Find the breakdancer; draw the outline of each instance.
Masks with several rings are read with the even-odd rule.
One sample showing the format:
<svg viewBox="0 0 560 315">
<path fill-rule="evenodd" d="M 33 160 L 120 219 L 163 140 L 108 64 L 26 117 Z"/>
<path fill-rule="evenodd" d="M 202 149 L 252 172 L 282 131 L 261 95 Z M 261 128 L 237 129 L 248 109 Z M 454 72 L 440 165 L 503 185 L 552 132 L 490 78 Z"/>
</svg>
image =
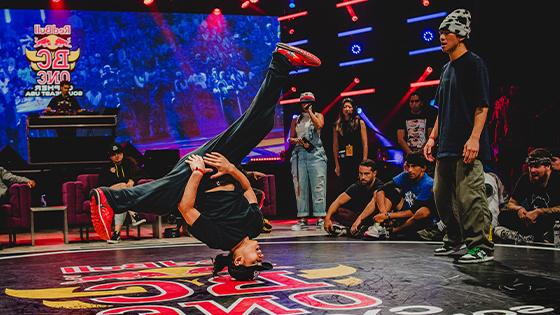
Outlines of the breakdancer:
<svg viewBox="0 0 560 315">
<path fill-rule="evenodd" d="M 211 248 L 228 251 L 229 255 L 218 255 L 214 262 L 214 275 L 227 265 L 229 274 L 237 280 L 247 280 L 254 279 L 259 271 L 272 269 L 272 265 L 264 261 L 264 256 L 257 241 L 253 240 L 262 231 L 263 217 L 258 207 L 256 198 L 247 178 L 235 167 L 268 133 L 273 127 L 275 108 L 283 86 L 287 83 L 289 72 L 296 67 L 320 67 L 321 61 L 316 56 L 304 50 L 278 42 L 263 82 L 247 111 L 227 129 L 194 151 L 183 157 L 167 175 L 155 181 L 125 189 L 115 190 L 105 187 L 94 188 L 91 192 L 91 219 L 95 230 L 102 239 L 107 240 L 111 235 L 111 224 L 114 213 L 122 213 L 129 209 L 161 215 L 178 210 L 186 221 L 193 236 Z"/>
</svg>

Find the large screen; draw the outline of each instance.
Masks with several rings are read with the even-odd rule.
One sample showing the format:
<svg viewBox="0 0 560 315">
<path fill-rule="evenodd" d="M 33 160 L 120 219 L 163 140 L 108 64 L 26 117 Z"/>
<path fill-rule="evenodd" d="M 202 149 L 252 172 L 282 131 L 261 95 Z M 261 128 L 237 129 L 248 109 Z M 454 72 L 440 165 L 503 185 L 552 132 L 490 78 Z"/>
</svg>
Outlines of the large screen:
<svg viewBox="0 0 560 315">
<path fill-rule="evenodd" d="M 83 109 L 98 113 L 118 112 L 117 142 L 129 141 L 141 151 L 163 149 L 180 149 L 183 154 L 193 149 L 228 127 L 250 104 L 259 87 L 279 37 L 279 23 L 275 17 L 172 13 L 71 11 L 53 10 L 4 10 L 4 16 L 0 18 L 0 148 L 10 145 L 27 159 L 25 123 L 27 115 L 41 113 L 52 97 L 58 93 L 58 83 L 62 80 L 70 80 L 73 86 L 71 91 Z M 281 109 L 278 105 L 275 128 L 251 155 L 274 155 L 283 149 L 283 122 Z"/>
</svg>

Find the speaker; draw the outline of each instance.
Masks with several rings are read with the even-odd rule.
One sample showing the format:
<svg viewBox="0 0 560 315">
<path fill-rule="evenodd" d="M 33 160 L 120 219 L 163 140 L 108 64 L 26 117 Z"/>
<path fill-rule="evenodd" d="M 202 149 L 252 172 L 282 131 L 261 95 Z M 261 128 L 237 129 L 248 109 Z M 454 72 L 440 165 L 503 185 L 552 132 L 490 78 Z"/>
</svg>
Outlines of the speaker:
<svg viewBox="0 0 560 315">
<path fill-rule="evenodd" d="M 128 157 L 133 158 L 137 163 L 138 167 L 143 167 L 144 163 L 144 157 L 142 154 L 132 143 L 128 142 L 120 143 L 123 150 L 124 155 Z"/>
<path fill-rule="evenodd" d="M 180 154 L 178 149 L 167 149 L 163 150 L 146 150 L 144 154 L 144 171 L 152 178 L 156 179 L 162 177 L 168 173 L 175 165 L 180 159 Z"/>
<path fill-rule="evenodd" d="M 0 152 L 0 165 L 8 170 L 23 169 L 28 168 L 28 163 L 19 155 L 15 149 L 8 145 L 6 145 Z"/>
</svg>

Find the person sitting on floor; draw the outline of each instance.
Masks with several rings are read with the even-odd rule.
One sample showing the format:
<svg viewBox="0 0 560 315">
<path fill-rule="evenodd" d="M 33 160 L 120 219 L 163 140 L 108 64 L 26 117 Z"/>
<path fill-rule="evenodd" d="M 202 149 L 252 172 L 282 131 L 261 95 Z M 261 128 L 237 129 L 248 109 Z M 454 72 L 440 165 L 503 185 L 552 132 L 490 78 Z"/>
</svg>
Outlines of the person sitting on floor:
<svg viewBox="0 0 560 315">
<path fill-rule="evenodd" d="M 373 198 L 376 192 L 384 183 L 376 177 L 377 173 L 377 168 L 375 163 L 372 159 L 368 159 L 359 163 L 358 172 L 358 181 L 350 185 L 345 191 L 340 194 L 330 206 L 325 217 L 324 228 L 329 234 L 339 236 L 352 234 L 359 236 L 373 223 L 372 216 L 375 210 L 375 199 Z"/>
<path fill-rule="evenodd" d="M 534 241 L 541 242 L 553 242 L 553 227 L 554 221 L 560 219 L 560 174 L 552 169 L 552 154 L 547 150 L 540 147 L 530 152 L 526 160 L 528 168 L 528 173 L 521 176 L 517 182 L 506 208 L 501 211 L 498 217 L 499 226 L 494 227 L 494 235 L 503 242 L 525 243 Z"/>
<path fill-rule="evenodd" d="M 432 224 L 436 211 L 433 195 L 433 180 L 426 172 L 427 162 L 420 151 L 413 151 L 406 156 L 405 166 L 405 170 L 383 186 L 378 192 L 375 197 L 379 213 L 374 216 L 375 224 L 370 227 L 363 236 L 374 238 L 378 238 L 383 234 L 387 235 L 382 223 L 390 227 L 391 234 L 404 233 L 409 234 Z"/>
</svg>

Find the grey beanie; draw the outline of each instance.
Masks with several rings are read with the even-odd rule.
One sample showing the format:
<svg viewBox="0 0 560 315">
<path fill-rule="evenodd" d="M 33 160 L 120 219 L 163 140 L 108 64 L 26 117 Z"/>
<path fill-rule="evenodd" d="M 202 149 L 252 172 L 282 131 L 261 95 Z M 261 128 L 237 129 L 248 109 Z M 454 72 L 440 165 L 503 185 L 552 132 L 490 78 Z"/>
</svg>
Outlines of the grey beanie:
<svg viewBox="0 0 560 315">
<path fill-rule="evenodd" d="M 470 26 L 471 20 L 471 15 L 469 11 L 465 9 L 456 9 L 447 16 L 442 22 L 439 27 L 439 30 L 447 30 L 459 36 L 468 38 L 471 30 Z"/>
</svg>

